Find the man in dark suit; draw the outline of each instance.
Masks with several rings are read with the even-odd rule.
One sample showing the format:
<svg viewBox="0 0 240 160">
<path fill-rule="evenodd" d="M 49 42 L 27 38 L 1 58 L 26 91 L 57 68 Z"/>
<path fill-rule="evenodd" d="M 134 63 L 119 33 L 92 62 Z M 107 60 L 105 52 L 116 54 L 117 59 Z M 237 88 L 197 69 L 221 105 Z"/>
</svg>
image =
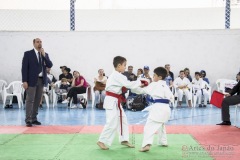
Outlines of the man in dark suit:
<svg viewBox="0 0 240 160">
<path fill-rule="evenodd" d="M 38 108 L 42 96 L 43 90 L 44 85 L 47 85 L 47 78 L 46 67 L 51 68 L 53 64 L 52 63 L 49 58 L 48 54 L 46 53 L 42 47 L 42 43 L 41 39 L 37 38 L 32 41 L 34 42 L 33 43 L 34 49 L 25 52 L 23 57 L 22 64 L 22 77 L 23 87 L 26 91 L 27 95 L 26 100 L 26 118 L 25 120 L 27 128 L 32 126 L 32 124 L 38 125 L 42 125 L 41 124 L 37 119 L 38 112 Z"/>
<path fill-rule="evenodd" d="M 234 86 L 232 90 L 231 89 L 230 93 L 225 94 L 226 98 L 225 97 L 222 103 L 222 107 L 221 109 L 222 115 L 222 120 L 223 122 L 216 125 L 231 125 L 230 119 L 229 108 L 230 105 L 235 105 L 240 103 L 240 81 L 239 81 L 236 86 Z M 235 94 L 237 93 L 237 95 L 233 95 Z"/>
</svg>

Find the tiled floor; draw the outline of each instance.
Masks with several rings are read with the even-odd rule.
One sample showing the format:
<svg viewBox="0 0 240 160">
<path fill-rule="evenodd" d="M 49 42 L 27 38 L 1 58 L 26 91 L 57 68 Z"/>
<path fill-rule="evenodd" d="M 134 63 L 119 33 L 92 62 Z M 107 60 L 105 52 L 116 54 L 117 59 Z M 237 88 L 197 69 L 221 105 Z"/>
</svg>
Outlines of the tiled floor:
<svg viewBox="0 0 240 160">
<path fill-rule="evenodd" d="M 105 111 L 96 109 L 94 108 L 90 108 L 91 104 L 88 105 L 87 109 L 68 109 L 65 104 L 58 104 L 58 106 L 54 108 L 47 108 L 43 104 L 44 110 L 39 110 L 38 119 L 44 125 L 105 125 Z M 189 108 L 185 107 L 173 109 L 172 110 L 171 118 L 167 125 L 214 125 L 217 123 L 221 122 L 221 110 L 215 107 L 211 107 L 210 105 L 205 108 Z M 12 109 L 3 109 L 1 104 L 0 107 L 0 125 L 25 125 L 25 120 L 24 122 L 25 114 L 25 110 L 18 108 L 16 103 Z M 125 112 L 128 118 L 129 124 L 145 124 L 147 115 L 148 112 L 135 112 L 127 110 Z M 230 110 L 231 120 L 234 126 L 235 112 L 235 108 L 231 107 Z M 237 126 L 240 126 L 239 120 Z"/>
</svg>

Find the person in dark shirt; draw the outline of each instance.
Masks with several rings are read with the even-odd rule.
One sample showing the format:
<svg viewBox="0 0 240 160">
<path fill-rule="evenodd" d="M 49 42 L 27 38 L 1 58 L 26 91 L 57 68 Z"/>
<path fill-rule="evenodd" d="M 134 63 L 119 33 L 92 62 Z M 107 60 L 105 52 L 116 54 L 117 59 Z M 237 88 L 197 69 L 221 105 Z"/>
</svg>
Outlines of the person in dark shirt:
<svg viewBox="0 0 240 160">
<path fill-rule="evenodd" d="M 173 72 L 170 71 L 170 64 L 165 64 L 165 68 L 169 73 L 172 79 L 173 82 L 174 80 L 174 76 Z"/>
<path fill-rule="evenodd" d="M 59 76 L 59 80 L 61 80 L 60 77 L 62 77 L 64 74 L 64 69 L 68 67 L 66 66 L 60 66 L 61 72 L 62 72 Z"/>
<path fill-rule="evenodd" d="M 210 84 L 209 80 L 206 76 L 206 71 L 204 70 L 202 70 L 200 71 L 202 79 L 208 83 L 209 84 Z"/>
<path fill-rule="evenodd" d="M 189 79 L 190 82 L 192 82 L 192 77 L 191 77 L 189 68 L 186 68 L 184 69 L 185 77 Z"/>
<path fill-rule="evenodd" d="M 231 125 L 230 119 L 229 108 L 230 105 L 236 105 L 240 103 L 240 80 L 233 88 L 230 92 L 225 94 L 226 98 L 223 99 L 221 111 L 222 115 L 222 120 L 223 122 L 216 125 Z M 234 94 L 238 93 L 237 94 L 237 95 Z"/>
<path fill-rule="evenodd" d="M 66 67 L 66 68 L 63 69 L 63 75 L 62 73 L 59 77 L 59 80 L 63 79 L 61 78 L 66 78 L 69 83 L 71 84 L 73 79 L 73 77 L 71 73 L 70 74 L 71 69 Z"/>
<path fill-rule="evenodd" d="M 133 81 L 137 79 L 137 77 L 133 72 L 133 66 L 128 66 L 128 71 L 127 71 L 122 74 L 125 75 L 129 81 Z"/>
</svg>

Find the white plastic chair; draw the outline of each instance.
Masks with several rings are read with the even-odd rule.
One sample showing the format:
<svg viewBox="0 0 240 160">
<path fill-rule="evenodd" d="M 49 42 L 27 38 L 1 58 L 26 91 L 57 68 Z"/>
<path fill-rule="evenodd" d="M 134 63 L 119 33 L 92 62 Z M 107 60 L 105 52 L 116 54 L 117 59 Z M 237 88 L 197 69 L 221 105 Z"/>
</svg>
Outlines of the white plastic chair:
<svg viewBox="0 0 240 160">
<path fill-rule="evenodd" d="M 4 86 L 7 86 L 7 82 L 3 80 L 0 80 L 0 92 L 2 100 L 3 100 L 3 92 Z"/>
<path fill-rule="evenodd" d="M 4 108 L 6 103 L 7 97 L 8 97 L 12 98 L 10 100 L 10 104 L 12 101 L 13 96 L 17 96 L 18 104 L 18 105 L 20 109 L 22 105 L 23 107 L 22 92 L 23 88 L 22 87 L 22 82 L 20 81 L 15 81 L 11 82 L 8 86 L 9 87 L 4 87 L 3 94 L 3 108 Z M 12 93 L 8 91 L 11 89 L 12 89 Z"/>
<path fill-rule="evenodd" d="M 229 87 L 230 88 L 234 87 L 237 83 L 237 81 L 236 80 L 226 79 L 219 79 L 216 81 L 217 89 L 218 91 L 223 93 L 227 93 L 225 91 L 225 87 Z"/>
<path fill-rule="evenodd" d="M 192 85 L 188 86 L 190 87 L 189 90 L 190 96 L 189 94 L 191 103 L 193 106 L 193 98 L 192 93 L 193 89 Z M 177 90 L 177 86 L 174 86 L 174 89 L 175 97 L 177 97 L 177 100 L 175 100 L 175 107 L 177 107 L 178 103 L 178 99 Z M 187 107 L 189 104 L 188 103 L 188 99 L 186 97 L 185 92 L 183 95 L 185 96 Z"/>
<path fill-rule="evenodd" d="M 95 93 L 93 88 L 95 87 L 91 87 L 91 91 L 92 99 L 92 108 L 94 108 L 95 100 Z"/>
<path fill-rule="evenodd" d="M 49 83 L 46 88 L 45 86 L 44 88 L 43 95 L 44 96 L 47 107 L 49 108 L 49 97 L 47 93 L 47 92 L 51 92 L 49 90 Z"/>
<path fill-rule="evenodd" d="M 61 82 L 62 81 L 59 81 L 55 82 L 53 89 L 52 87 L 52 90 L 53 103 L 52 103 L 54 108 L 55 105 L 57 105 L 58 97 L 58 93 L 57 95 L 55 88 L 57 88 L 55 87 L 60 88 Z M 62 93 L 59 95 L 67 95 L 67 93 Z"/>
<path fill-rule="evenodd" d="M 86 89 L 86 92 L 81 94 L 77 94 L 77 98 L 82 98 L 82 97 L 86 99 L 87 101 L 87 105 L 88 103 L 88 91 L 90 87 L 89 85 Z M 70 103 L 70 109 L 72 105 L 73 98 L 71 98 Z M 86 107 L 87 107 L 87 106 L 86 105 Z"/>
</svg>

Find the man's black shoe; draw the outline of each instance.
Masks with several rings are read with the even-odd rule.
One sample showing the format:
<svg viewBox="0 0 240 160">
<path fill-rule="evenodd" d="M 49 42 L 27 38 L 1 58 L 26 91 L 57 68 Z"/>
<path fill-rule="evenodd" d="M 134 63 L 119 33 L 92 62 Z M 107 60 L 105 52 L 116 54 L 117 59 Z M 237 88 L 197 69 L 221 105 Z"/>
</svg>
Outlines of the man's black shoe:
<svg viewBox="0 0 240 160">
<path fill-rule="evenodd" d="M 199 104 L 199 108 L 203 107 L 201 106 L 203 105 Z"/>
<path fill-rule="evenodd" d="M 39 125 L 41 125 L 41 122 L 37 121 L 33 121 L 32 124 Z"/>
<path fill-rule="evenodd" d="M 32 123 L 30 122 L 26 122 L 26 126 L 28 127 L 32 127 Z"/>
<path fill-rule="evenodd" d="M 203 105 L 203 107 L 208 107 L 205 105 Z"/>
<path fill-rule="evenodd" d="M 231 125 L 231 122 L 227 121 L 224 121 L 221 123 L 215 125 Z"/>
</svg>

